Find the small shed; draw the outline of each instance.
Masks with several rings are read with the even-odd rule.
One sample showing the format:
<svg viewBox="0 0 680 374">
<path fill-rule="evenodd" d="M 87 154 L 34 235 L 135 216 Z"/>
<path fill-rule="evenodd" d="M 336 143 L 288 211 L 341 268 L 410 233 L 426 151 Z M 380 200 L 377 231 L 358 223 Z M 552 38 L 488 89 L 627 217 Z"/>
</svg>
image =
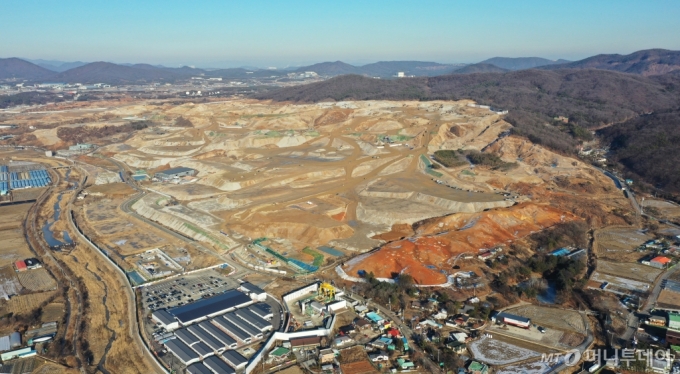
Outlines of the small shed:
<svg viewBox="0 0 680 374">
<path fill-rule="evenodd" d="M 28 270 L 27 269 L 27 267 L 24 261 L 22 260 L 18 260 L 20 261 L 16 261 L 15 264 L 16 270 L 20 272 Z"/>
<path fill-rule="evenodd" d="M 14 333 L 10 334 L 10 347 L 13 349 L 20 347 L 22 345 L 21 342 L 21 334 L 18 332 L 12 332 Z"/>
</svg>

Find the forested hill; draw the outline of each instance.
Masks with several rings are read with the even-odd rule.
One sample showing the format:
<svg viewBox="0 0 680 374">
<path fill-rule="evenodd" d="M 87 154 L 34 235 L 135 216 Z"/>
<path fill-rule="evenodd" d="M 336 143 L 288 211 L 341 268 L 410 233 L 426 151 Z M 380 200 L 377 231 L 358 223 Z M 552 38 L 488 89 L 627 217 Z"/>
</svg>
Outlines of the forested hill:
<svg viewBox="0 0 680 374">
<path fill-rule="evenodd" d="M 648 115 L 644 115 L 616 125 L 603 129 L 598 132 L 606 142 L 611 143 L 612 158 L 625 166 L 632 173 L 631 177 L 636 180 L 640 178 L 659 188 L 676 194 L 680 193 L 680 107 L 673 110 L 659 111 Z"/>
<path fill-rule="evenodd" d="M 574 152 L 578 140 L 571 135 L 584 135 L 583 129 L 629 120 L 642 114 L 676 107 L 680 101 L 680 77 L 671 75 L 646 77 L 603 70 L 585 69 L 565 69 L 561 70 L 527 70 L 499 73 L 461 74 L 392 80 L 379 80 L 353 75 L 337 77 L 323 82 L 268 91 L 257 95 L 258 99 L 271 99 L 277 101 L 305 102 L 390 99 L 395 100 L 452 100 L 467 99 L 508 110 L 507 120 L 515 126 L 515 132 L 536 142 L 564 152 Z M 553 119 L 556 115 L 570 118 L 571 126 L 553 126 Z"/>
</svg>

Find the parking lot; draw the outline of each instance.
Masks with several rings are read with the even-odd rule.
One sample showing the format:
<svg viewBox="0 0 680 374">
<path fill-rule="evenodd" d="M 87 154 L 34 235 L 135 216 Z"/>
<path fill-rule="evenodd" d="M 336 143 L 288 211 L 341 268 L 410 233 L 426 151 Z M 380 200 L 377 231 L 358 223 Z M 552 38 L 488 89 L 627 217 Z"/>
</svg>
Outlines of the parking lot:
<svg viewBox="0 0 680 374">
<path fill-rule="evenodd" d="M 159 283 L 147 286 L 142 288 L 142 298 L 144 307 L 152 311 L 159 309 L 168 308 L 179 306 L 204 298 L 216 295 L 238 287 L 238 282 L 234 279 L 224 276 L 213 270 L 209 270 L 201 272 L 178 277 Z"/>
</svg>

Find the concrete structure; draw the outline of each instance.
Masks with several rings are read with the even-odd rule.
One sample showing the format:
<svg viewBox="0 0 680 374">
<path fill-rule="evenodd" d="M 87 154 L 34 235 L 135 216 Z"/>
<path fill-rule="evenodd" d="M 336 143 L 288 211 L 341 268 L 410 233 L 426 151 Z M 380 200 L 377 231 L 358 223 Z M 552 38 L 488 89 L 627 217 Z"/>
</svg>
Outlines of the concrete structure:
<svg viewBox="0 0 680 374">
<path fill-rule="evenodd" d="M 179 323 L 180 322 L 176 320 L 173 315 L 164 309 L 160 309 L 162 310 L 157 310 L 152 313 L 152 320 L 158 323 L 162 327 L 168 331 L 172 331 L 180 327 Z"/>
<path fill-rule="evenodd" d="M 187 176 L 195 176 L 198 172 L 194 169 L 183 167 L 176 167 L 178 168 L 173 168 L 163 171 L 154 174 L 155 178 L 162 180 L 167 180 L 180 177 Z"/>
<path fill-rule="evenodd" d="M 248 282 L 245 282 L 240 285 L 238 289 L 243 292 L 249 295 L 253 300 L 262 301 L 266 300 L 267 296 L 266 292 L 260 288 Z"/>
<path fill-rule="evenodd" d="M 93 149 L 95 148 L 95 146 L 91 144 L 79 143 L 78 144 L 70 146 L 69 147 L 69 151 L 83 151 Z"/>
</svg>

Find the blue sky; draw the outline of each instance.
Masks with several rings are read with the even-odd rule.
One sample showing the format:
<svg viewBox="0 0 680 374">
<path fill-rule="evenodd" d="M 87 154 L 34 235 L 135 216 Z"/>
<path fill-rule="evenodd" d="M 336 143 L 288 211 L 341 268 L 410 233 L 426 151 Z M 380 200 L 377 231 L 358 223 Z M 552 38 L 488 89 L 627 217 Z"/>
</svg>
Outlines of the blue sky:
<svg viewBox="0 0 680 374">
<path fill-rule="evenodd" d="M 0 4 L 0 57 L 21 57 L 33 59 L 160 63 L 169 66 L 188 64 L 203 67 L 221 67 L 247 65 L 279 67 L 337 60 L 358 64 L 386 60 L 421 60 L 443 62 L 475 62 L 494 56 L 537 56 L 549 58 L 579 59 L 600 53 L 629 53 L 637 50 L 653 48 L 680 49 L 680 1 L 573 0 L 565 1 L 486 1 L 482 0 L 454 1 L 380 1 L 326 0 L 308 1 L 192 1 L 62 0 L 58 1 L 2 0 Z"/>
</svg>

